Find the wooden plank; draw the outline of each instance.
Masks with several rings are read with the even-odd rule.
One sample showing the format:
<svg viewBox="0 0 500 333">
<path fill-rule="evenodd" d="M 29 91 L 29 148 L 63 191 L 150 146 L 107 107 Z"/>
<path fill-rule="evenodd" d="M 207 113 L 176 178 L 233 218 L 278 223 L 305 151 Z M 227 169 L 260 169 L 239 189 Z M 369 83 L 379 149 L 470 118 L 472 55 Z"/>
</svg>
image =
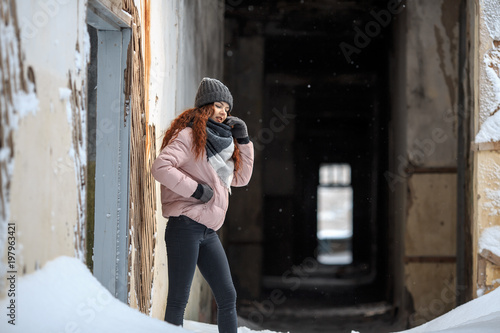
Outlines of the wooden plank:
<svg viewBox="0 0 500 333">
<path fill-rule="evenodd" d="M 130 14 L 122 10 L 122 5 L 120 0 L 89 0 L 87 10 L 87 22 L 96 28 L 102 30 L 119 30 L 122 28 L 130 28 L 132 25 L 132 18 Z"/>
<path fill-rule="evenodd" d="M 156 140 L 155 127 L 147 124 L 146 99 L 146 87 L 144 75 L 145 68 L 141 43 L 141 29 L 139 25 L 133 24 L 132 29 L 132 40 L 129 46 L 126 73 L 125 93 L 130 109 L 131 125 L 130 150 L 134 152 L 130 157 L 130 230 L 132 250 L 129 254 L 129 267 L 131 278 L 130 293 L 135 299 L 138 310 L 147 314 L 151 312 L 152 286 L 153 288 L 156 236 L 156 183 L 150 171 L 156 156 L 156 149 L 155 144 Z M 138 13 L 132 0 L 124 0 L 124 7 L 134 16 L 134 23 L 139 21 Z"/>
<path fill-rule="evenodd" d="M 109 21 L 104 17 L 103 16 L 99 9 L 89 4 L 87 8 L 87 24 L 88 24 L 95 28 L 99 30 L 114 30 L 118 31 L 121 29 L 119 25 L 115 24 L 113 21 Z"/>
<path fill-rule="evenodd" d="M 487 260 L 491 263 L 497 266 L 500 266 L 500 257 L 496 255 L 490 251 L 485 249 L 483 249 L 481 253 L 480 252 L 481 257 Z"/>
<path fill-rule="evenodd" d="M 471 150 L 474 151 L 479 151 L 496 150 L 500 150 L 500 142 L 491 142 L 479 143 L 471 142 Z"/>
<path fill-rule="evenodd" d="M 486 260 L 479 255 L 478 258 L 478 263 L 477 282 L 477 286 L 480 288 L 485 288 L 486 286 Z"/>
</svg>

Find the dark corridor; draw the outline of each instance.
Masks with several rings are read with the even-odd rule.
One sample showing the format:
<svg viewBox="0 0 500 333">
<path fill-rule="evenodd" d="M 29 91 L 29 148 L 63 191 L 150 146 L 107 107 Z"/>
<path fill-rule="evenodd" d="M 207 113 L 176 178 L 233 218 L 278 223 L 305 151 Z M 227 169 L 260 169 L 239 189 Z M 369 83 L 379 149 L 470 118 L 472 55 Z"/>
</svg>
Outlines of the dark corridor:
<svg viewBox="0 0 500 333">
<path fill-rule="evenodd" d="M 253 180 L 247 189 L 238 189 L 232 197 L 225 240 L 239 298 L 239 314 L 250 322 L 265 328 L 295 332 L 331 332 L 333 327 L 340 332 L 346 317 L 346 309 L 355 309 L 349 315 L 353 321 L 366 320 L 368 311 L 386 319 L 393 317 L 392 297 L 391 264 L 388 259 L 389 248 L 388 195 L 384 172 L 388 168 L 390 111 L 389 79 L 392 21 L 398 19 L 399 1 L 362 0 L 354 1 L 327 0 L 265 1 L 246 0 L 240 1 L 226 1 L 225 79 L 232 88 L 235 99 L 235 114 L 247 121 L 256 150 L 256 163 Z M 348 332 L 355 326 L 344 327 Z"/>
</svg>

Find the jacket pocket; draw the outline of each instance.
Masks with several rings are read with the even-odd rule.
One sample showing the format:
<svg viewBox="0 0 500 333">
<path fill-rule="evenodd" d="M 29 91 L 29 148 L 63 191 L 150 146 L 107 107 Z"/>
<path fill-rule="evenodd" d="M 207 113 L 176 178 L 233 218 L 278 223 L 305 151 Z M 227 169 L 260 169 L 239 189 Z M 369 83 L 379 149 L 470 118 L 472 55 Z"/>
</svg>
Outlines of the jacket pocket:
<svg viewBox="0 0 500 333">
<path fill-rule="evenodd" d="M 226 211 L 228 207 L 228 191 L 224 186 L 220 185 L 219 185 L 214 193 L 215 200 L 214 200 L 213 204 L 224 211 Z"/>
</svg>

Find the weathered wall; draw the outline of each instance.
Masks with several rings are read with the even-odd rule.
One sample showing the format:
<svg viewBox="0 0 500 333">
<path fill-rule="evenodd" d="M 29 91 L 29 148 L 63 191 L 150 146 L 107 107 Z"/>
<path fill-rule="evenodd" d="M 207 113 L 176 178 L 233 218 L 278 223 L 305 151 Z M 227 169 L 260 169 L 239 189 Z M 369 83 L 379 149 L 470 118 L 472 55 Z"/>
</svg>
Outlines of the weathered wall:
<svg viewBox="0 0 500 333">
<path fill-rule="evenodd" d="M 449 0 L 429 1 L 408 1 L 407 6 L 408 21 L 407 42 L 408 51 L 407 56 L 408 86 L 407 90 L 408 108 L 408 147 L 409 161 L 413 166 L 426 168 L 439 167 L 456 167 L 456 120 L 449 116 L 456 109 L 458 72 L 457 68 L 458 56 L 458 2 Z"/>
<path fill-rule="evenodd" d="M 156 127 L 156 146 L 159 151 L 163 135 L 174 117 L 185 109 L 193 106 L 195 94 L 201 79 L 206 76 L 222 79 L 223 41 L 223 25 L 224 3 L 220 0 L 177 0 L 175 1 L 159 1 L 151 2 L 151 24 L 150 31 L 151 63 L 149 99 L 149 123 Z M 157 245 L 155 251 L 155 267 L 154 292 L 152 302 L 152 316 L 163 319 L 166 302 L 168 285 L 166 254 L 164 232 L 167 220 L 161 216 L 161 207 L 158 194 L 157 211 Z M 210 289 L 197 269 L 192 287 L 185 318 L 203 321 L 212 321 L 212 298 Z M 161 192 L 157 182 L 157 194 Z"/>
<path fill-rule="evenodd" d="M 396 34 L 405 44 L 395 46 L 396 55 L 405 58 L 397 60 L 398 67 L 393 74 L 393 81 L 400 85 L 402 78 L 406 83 L 395 92 L 404 96 L 393 96 L 394 118 L 392 140 L 407 142 L 402 148 L 401 143 L 393 142 L 395 155 L 391 157 L 391 168 L 393 172 L 388 179 L 393 199 L 391 213 L 397 239 L 398 233 L 404 240 L 403 256 L 404 268 L 404 286 L 409 292 L 413 303 L 408 306 L 415 309 L 409 319 L 409 324 L 413 326 L 434 318 L 453 308 L 455 304 L 456 202 L 456 159 L 457 143 L 455 110 L 457 101 L 458 83 L 458 2 L 452 0 L 428 1 L 406 1 L 404 20 L 398 21 Z M 400 231 L 398 223 L 403 223 L 404 228 Z M 404 200 L 398 196 L 407 196 Z"/>
<path fill-rule="evenodd" d="M 12 179 L 15 163 L 15 144 L 14 139 L 20 122 L 25 116 L 38 110 L 38 100 L 34 92 L 34 86 L 28 80 L 23 68 L 23 58 L 19 28 L 19 22 L 16 11 L 16 7 L 7 1 L 0 1 L 0 134 L 0 246 L 0 298 L 6 297 L 6 271 L 17 271 L 21 269 L 17 260 L 16 251 L 18 246 L 16 229 L 19 225 L 11 218 L 11 197 Z"/>
<path fill-rule="evenodd" d="M 15 225 L 15 248 L 16 268 L 19 274 L 31 273 L 47 261 L 61 255 L 76 256 L 83 259 L 84 244 L 85 192 L 86 137 L 85 133 L 86 69 L 88 37 L 85 20 L 85 1 L 53 1 L 48 5 L 39 1 L 2 1 L 2 10 L 7 13 L 17 7 L 17 16 L 6 17 L 2 15 L 2 27 L 5 23 L 10 29 L 18 29 L 15 35 L 2 33 L 2 52 L 9 50 L 8 43 L 12 43 L 13 48 L 6 58 L 11 67 L 0 69 L 7 85 L 1 88 L 5 91 L 14 90 L 16 95 L 13 101 L 16 118 L 10 118 L 11 126 L 10 139 L 14 167 L 11 171 L 9 207 L 3 207 L 4 212 L 11 212 L 7 220 Z M 19 88 L 24 86 L 25 91 L 33 94 L 23 96 Z M 33 113 L 25 113 L 27 107 L 32 109 Z M 65 27 L 65 33 L 61 35 L 61 27 Z M 6 125 L 2 116 L 2 127 Z"/>
</svg>

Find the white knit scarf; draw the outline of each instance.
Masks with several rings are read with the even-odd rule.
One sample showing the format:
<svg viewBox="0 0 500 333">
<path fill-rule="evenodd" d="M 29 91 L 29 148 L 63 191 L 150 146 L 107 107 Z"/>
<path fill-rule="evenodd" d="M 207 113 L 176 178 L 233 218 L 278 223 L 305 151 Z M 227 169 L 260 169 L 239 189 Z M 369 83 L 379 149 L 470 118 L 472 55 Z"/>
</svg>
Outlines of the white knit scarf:
<svg viewBox="0 0 500 333">
<path fill-rule="evenodd" d="M 207 134 L 206 151 L 208 160 L 225 186 L 230 192 L 230 187 L 233 179 L 234 169 L 234 162 L 232 158 L 234 150 L 234 144 L 230 126 L 215 121 L 209 118 L 207 122 L 207 128 L 206 130 Z"/>
</svg>

